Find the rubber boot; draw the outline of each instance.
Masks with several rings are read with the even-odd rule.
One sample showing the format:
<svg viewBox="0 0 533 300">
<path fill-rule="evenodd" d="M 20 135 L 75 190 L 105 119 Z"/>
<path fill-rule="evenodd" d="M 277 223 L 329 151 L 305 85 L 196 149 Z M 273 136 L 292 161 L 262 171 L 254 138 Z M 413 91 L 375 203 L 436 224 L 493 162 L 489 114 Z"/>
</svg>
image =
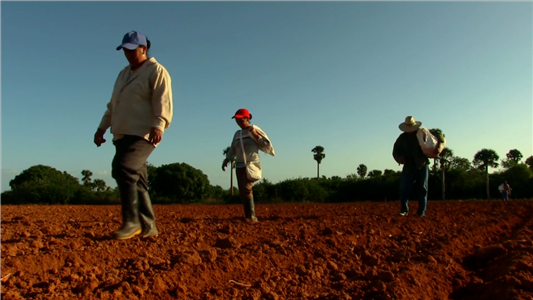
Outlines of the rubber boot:
<svg viewBox="0 0 533 300">
<path fill-rule="evenodd" d="M 159 233 L 156 224 L 155 216 L 151 200 L 147 191 L 138 191 L 139 209 L 139 215 L 142 227 L 141 237 L 156 237 Z"/>
<path fill-rule="evenodd" d="M 119 230 L 113 233 L 112 236 L 115 239 L 129 239 L 141 233 L 142 229 L 139 219 L 138 198 L 137 191 L 135 186 L 124 185 L 121 187 L 119 187 L 121 196 L 122 208 L 122 215 L 123 221 L 122 225 Z"/>
<path fill-rule="evenodd" d="M 248 201 L 249 200 L 245 200 L 244 202 L 243 200 L 243 205 L 245 218 L 246 220 L 250 219 L 250 205 Z"/>
<path fill-rule="evenodd" d="M 255 207 L 253 198 L 248 200 L 249 205 L 250 217 L 250 221 L 256 223 L 254 222 L 258 222 L 258 220 L 255 214 Z"/>
</svg>

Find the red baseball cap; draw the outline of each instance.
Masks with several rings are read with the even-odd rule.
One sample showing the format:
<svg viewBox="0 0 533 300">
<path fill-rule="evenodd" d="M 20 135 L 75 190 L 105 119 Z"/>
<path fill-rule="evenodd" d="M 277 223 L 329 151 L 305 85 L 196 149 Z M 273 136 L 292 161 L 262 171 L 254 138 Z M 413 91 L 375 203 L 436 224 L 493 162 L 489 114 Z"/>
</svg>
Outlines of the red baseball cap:
<svg viewBox="0 0 533 300">
<path fill-rule="evenodd" d="M 232 118 L 238 118 L 236 119 L 245 118 L 243 117 L 250 119 L 251 121 L 252 117 L 252 116 L 248 110 L 244 108 L 242 108 L 238 110 Z"/>
</svg>

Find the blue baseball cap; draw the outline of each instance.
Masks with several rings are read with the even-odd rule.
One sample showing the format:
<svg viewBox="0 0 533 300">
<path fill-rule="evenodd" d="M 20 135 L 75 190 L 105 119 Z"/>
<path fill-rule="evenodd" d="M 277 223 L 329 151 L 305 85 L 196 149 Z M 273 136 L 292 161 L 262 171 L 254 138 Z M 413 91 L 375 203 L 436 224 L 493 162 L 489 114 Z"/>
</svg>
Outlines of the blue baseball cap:
<svg viewBox="0 0 533 300">
<path fill-rule="evenodd" d="M 135 31 L 131 31 L 124 35 L 122 42 L 122 44 L 117 47 L 116 50 L 118 51 L 124 48 L 131 50 L 133 50 L 139 47 L 140 46 L 147 46 L 147 39 L 145 35 L 139 32 Z"/>
</svg>

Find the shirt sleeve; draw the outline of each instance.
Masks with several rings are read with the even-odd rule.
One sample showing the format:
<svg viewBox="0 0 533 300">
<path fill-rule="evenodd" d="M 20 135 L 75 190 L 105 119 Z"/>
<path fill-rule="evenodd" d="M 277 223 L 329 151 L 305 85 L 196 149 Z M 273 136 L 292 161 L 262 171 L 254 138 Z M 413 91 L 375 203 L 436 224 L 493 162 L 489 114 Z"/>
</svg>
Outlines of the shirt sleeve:
<svg viewBox="0 0 533 300">
<path fill-rule="evenodd" d="M 111 125 L 111 118 L 113 106 L 112 100 L 113 102 L 113 95 L 112 95 L 110 100 L 107 105 L 107 108 L 104 114 L 98 127 L 98 129 L 104 130 L 104 131 L 108 129 Z M 114 94 L 114 92 L 117 87 L 117 85 L 119 81 L 119 79 L 123 73 L 123 69 L 118 75 L 115 81 L 113 88 L 112 94 Z"/>
<path fill-rule="evenodd" d="M 98 129 L 105 131 L 109 128 L 111 124 L 111 119 L 112 105 L 111 101 L 113 100 L 110 100 L 107 105 L 107 109 L 104 114 L 98 127 Z"/>
<path fill-rule="evenodd" d="M 393 149 L 393 157 L 397 163 L 400 163 L 400 159 L 403 155 L 400 151 L 401 136 L 399 136 L 394 144 Z"/>
<path fill-rule="evenodd" d="M 234 161 L 236 158 L 236 152 L 234 140 L 235 140 L 235 133 L 234 135 L 230 145 L 230 148 L 226 155 L 226 159 L 229 161 Z"/>
<path fill-rule="evenodd" d="M 152 85 L 152 108 L 154 116 L 152 127 L 156 128 L 162 131 L 169 127 L 173 116 L 173 105 L 172 96 L 171 77 L 165 68 L 161 66 L 158 66 L 153 74 L 151 79 Z"/>
</svg>

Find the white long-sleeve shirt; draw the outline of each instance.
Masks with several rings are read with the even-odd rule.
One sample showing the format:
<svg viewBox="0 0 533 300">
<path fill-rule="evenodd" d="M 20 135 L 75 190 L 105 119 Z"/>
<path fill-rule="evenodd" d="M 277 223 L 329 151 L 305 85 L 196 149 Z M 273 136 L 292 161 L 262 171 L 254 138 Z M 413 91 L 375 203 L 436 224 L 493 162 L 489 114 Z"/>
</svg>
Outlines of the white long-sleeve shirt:
<svg viewBox="0 0 533 300">
<path fill-rule="evenodd" d="M 152 57 L 145 62 L 137 69 L 132 71 L 130 66 L 125 67 L 119 74 L 116 80 L 110 102 L 107 105 L 107 109 L 99 125 L 99 129 L 106 130 L 110 127 L 115 140 L 122 138 L 125 135 L 136 135 L 148 140 L 151 128 L 156 128 L 164 132 L 169 126 L 172 120 L 173 110 L 171 78 L 167 70 Z"/>
<path fill-rule="evenodd" d="M 275 155 L 274 149 L 271 142 L 266 134 L 256 125 L 252 125 L 256 130 L 259 134 L 260 138 L 256 140 L 249 132 L 250 127 L 244 130 L 237 130 L 234 135 L 231 144 L 229 151 L 226 155 L 226 159 L 229 161 L 236 161 L 236 167 L 245 167 L 244 162 L 243 151 L 241 145 L 240 136 L 240 132 L 242 131 L 242 142 L 244 146 L 244 151 L 246 154 L 246 162 L 256 161 L 260 160 L 259 154 L 259 150 L 273 156 Z"/>
</svg>

